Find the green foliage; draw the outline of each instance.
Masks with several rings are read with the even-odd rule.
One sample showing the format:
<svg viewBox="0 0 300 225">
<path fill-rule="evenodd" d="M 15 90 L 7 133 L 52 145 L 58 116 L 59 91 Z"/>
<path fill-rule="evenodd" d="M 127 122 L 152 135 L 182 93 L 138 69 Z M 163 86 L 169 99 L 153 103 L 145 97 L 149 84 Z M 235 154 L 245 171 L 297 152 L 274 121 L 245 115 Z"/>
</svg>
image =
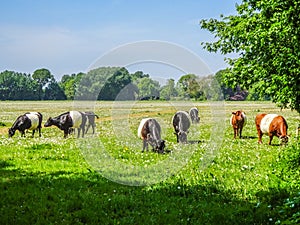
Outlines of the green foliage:
<svg viewBox="0 0 300 225">
<path fill-rule="evenodd" d="M 77 74 L 67 75 L 67 74 L 62 77 L 60 82 L 59 83 L 60 86 L 63 90 L 65 95 L 68 100 L 73 100 L 76 92 L 76 90 L 79 84 L 82 77 L 86 75 L 83 73 L 79 73 Z"/>
<path fill-rule="evenodd" d="M 151 79 L 152 78 L 147 77 L 143 77 L 143 78 L 137 80 L 136 83 L 137 83 L 136 86 L 138 87 L 139 93 L 139 98 L 141 99 L 146 97 L 150 97 L 151 98 L 152 96 L 159 97 L 160 94 L 159 93 L 160 87 L 159 82 Z"/>
<path fill-rule="evenodd" d="M 49 83 L 47 87 L 45 89 L 44 100 L 66 100 L 66 96 L 63 90 L 59 85 L 53 77 Z"/>
<path fill-rule="evenodd" d="M 107 80 L 103 85 L 103 86 L 100 91 L 98 98 L 98 100 L 115 100 L 120 92 L 128 85 L 132 82 L 130 75 L 126 68 L 122 67 L 123 68 L 116 68 L 116 69 L 110 77 L 109 76 Z M 123 99 L 125 100 L 134 100 L 135 98 L 135 90 L 133 89 L 129 89 L 126 94 L 126 98 Z"/>
<path fill-rule="evenodd" d="M 182 89 L 184 94 L 186 95 L 184 96 L 190 98 L 199 99 L 203 96 L 203 92 L 198 90 L 200 90 L 200 87 L 197 79 L 198 79 L 196 75 L 194 74 L 187 74 L 182 76 L 181 76 L 179 80 L 178 81 L 178 87 Z"/>
<path fill-rule="evenodd" d="M 204 47 L 211 52 L 215 52 L 219 51 L 223 54 L 238 53 L 237 59 L 226 59 L 230 66 L 231 73 L 227 73 L 226 80 L 233 86 L 239 84 L 244 88 L 250 89 L 254 87 L 259 96 L 266 94 L 272 97 L 272 100 L 277 103 L 283 108 L 289 107 L 300 112 L 300 55 L 300 27 L 299 25 L 300 1 L 260 0 L 243 0 L 241 4 L 236 6 L 237 15 L 225 16 L 221 16 L 220 20 L 215 19 L 203 20 L 200 21 L 201 28 L 209 31 L 216 36 L 216 41 L 209 43 L 203 43 Z"/>
<path fill-rule="evenodd" d="M 276 224 L 300 224 L 300 185 L 299 181 L 300 173 L 299 169 L 300 167 L 300 158 L 299 145 L 298 143 L 294 145 L 289 146 L 282 150 L 278 156 L 276 161 L 273 165 L 273 173 L 277 176 L 278 180 L 278 185 L 282 188 L 293 191 L 294 189 L 299 191 L 292 194 L 292 195 L 282 201 L 282 203 L 277 205 L 277 209 L 279 212 L 279 218 L 276 222 Z"/>
<path fill-rule="evenodd" d="M 44 99 L 44 95 L 43 88 L 53 80 L 54 78 L 50 71 L 47 69 L 41 68 L 43 69 L 39 69 L 35 70 L 32 76 L 33 79 L 38 83 L 39 87 L 38 92 L 39 100 L 40 100 Z"/>
<path fill-rule="evenodd" d="M 118 96 L 121 91 L 126 97 L 124 100 L 131 100 L 135 99 L 136 88 L 131 85 L 129 89 L 128 86 L 132 82 L 132 78 L 126 68 L 122 67 L 123 68 L 117 67 L 99 67 L 101 68 L 94 69 L 90 71 L 86 74 L 82 75 L 78 85 L 76 89 L 76 99 L 95 100 L 115 100 Z"/>
<path fill-rule="evenodd" d="M 34 100 L 38 99 L 37 93 L 38 91 L 38 84 L 32 79 L 30 75 L 22 73 L 18 73 L 11 71 L 5 71 L 0 73 L 0 99 L 3 100 L 27 100 L 31 99 Z"/>
<path fill-rule="evenodd" d="M 175 80 L 173 79 L 168 79 L 167 82 L 167 84 L 161 88 L 160 93 L 160 99 L 167 100 L 169 100 L 177 96 L 178 95 L 178 91 L 176 89 L 175 84 Z"/>
</svg>

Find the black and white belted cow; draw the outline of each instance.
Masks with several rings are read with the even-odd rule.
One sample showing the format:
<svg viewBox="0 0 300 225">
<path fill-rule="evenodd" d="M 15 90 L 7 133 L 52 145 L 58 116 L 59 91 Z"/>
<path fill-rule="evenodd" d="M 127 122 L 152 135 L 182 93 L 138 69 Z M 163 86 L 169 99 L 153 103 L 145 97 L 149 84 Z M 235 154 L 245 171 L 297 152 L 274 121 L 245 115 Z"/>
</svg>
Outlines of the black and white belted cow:
<svg viewBox="0 0 300 225">
<path fill-rule="evenodd" d="M 9 137 L 12 137 L 15 133 L 16 130 L 19 130 L 21 134 L 21 136 L 24 136 L 25 138 L 25 130 L 32 130 L 32 137 L 34 137 L 34 134 L 37 129 L 39 133 L 40 138 L 41 136 L 42 118 L 42 114 L 38 112 L 28 112 L 23 115 L 20 115 L 16 120 L 8 132 L 9 133 Z"/>
<path fill-rule="evenodd" d="M 165 141 L 161 139 L 161 128 L 159 124 L 155 119 L 151 118 L 145 118 L 143 119 L 142 119 L 138 128 L 138 137 L 142 139 L 143 141 L 143 151 L 146 149 L 148 152 L 148 144 L 149 144 L 153 147 L 153 151 L 159 152 L 160 153 L 164 153 L 165 143 Z"/>
<path fill-rule="evenodd" d="M 52 126 L 53 125 L 64 131 L 64 138 L 66 138 L 70 132 L 70 128 L 77 128 L 78 132 L 78 137 L 80 137 L 80 132 L 82 129 L 82 137 L 84 137 L 85 130 L 85 126 L 87 118 L 85 114 L 85 113 L 78 111 L 71 111 L 62 114 L 58 116 L 53 118 L 51 117 L 48 119 L 44 125 L 46 127 Z"/>
<path fill-rule="evenodd" d="M 192 107 L 189 111 L 189 113 L 192 123 L 199 123 L 200 121 L 199 112 L 197 108 L 196 107 Z"/>
<path fill-rule="evenodd" d="M 191 124 L 191 120 L 189 115 L 187 112 L 183 111 L 180 111 L 176 112 L 172 119 L 172 123 L 175 131 L 174 135 L 175 134 L 177 138 L 177 143 L 187 143 L 187 139 L 188 129 L 189 129 Z"/>
</svg>

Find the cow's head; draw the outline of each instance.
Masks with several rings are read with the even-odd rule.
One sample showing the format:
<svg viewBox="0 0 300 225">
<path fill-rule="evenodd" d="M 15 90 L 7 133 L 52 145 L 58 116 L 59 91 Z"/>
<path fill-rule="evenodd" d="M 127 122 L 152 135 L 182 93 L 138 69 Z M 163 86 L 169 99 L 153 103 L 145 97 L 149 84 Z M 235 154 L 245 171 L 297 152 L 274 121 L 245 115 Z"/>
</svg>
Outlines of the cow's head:
<svg viewBox="0 0 300 225">
<path fill-rule="evenodd" d="M 187 143 L 187 137 L 188 131 L 179 131 L 177 135 L 178 135 L 178 139 L 180 143 Z"/>
<path fill-rule="evenodd" d="M 9 137 L 12 137 L 15 133 L 16 130 L 12 128 L 9 128 L 8 133 Z"/>
<path fill-rule="evenodd" d="M 157 143 L 156 147 L 156 151 L 160 153 L 164 153 L 165 143 L 165 141 L 163 140 L 158 140 Z"/>
<path fill-rule="evenodd" d="M 238 121 L 240 121 L 244 119 L 244 112 L 239 110 L 240 111 L 232 112 L 232 114 L 236 117 L 234 118 Z"/>
<path fill-rule="evenodd" d="M 279 137 L 281 141 L 281 144 L 284 145 L 288 143 L 288 140 L 289 138 L 286 134 L 285 136 L 281 136 Z"/>
<path fill-rule="evenodd" d="M 53 121 L 52 117 L 49 117 L 45 124 L 44 123 L 44 127 L 48 127 L 53 125 Z"/>
</svg>

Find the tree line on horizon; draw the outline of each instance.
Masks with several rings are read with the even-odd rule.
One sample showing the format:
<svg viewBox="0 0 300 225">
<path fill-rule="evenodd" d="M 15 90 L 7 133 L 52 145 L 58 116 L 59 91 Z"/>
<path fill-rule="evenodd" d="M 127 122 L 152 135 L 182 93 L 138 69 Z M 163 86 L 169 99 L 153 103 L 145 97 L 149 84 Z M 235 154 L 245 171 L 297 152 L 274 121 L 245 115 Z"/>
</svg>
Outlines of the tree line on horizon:
<svg viewBox="0 0 300 225">
<path fill-rule="evenodd" d="M 166 84 L 162 85 L 157 81 L 152 79 L 149 74 L 146 74 L 140 71 L 130 74 L 126 68 L 122 67 L 100 67 L 87 73 L 67 74 L 62 76 L 61 80 L 56 80 L 49 70 L 44 68 L 35 70 L 33 74 L 29 74 L 12 71 L 7 71 L 0 72 L 0 100 L 72 100 L 76 99 L 89 100 L 151 100 L 155 99 L 168 100 L 181 100 L 185 99 L 206 100 L 221 100 L 225 99 L 232 100 L 264 100 L 269 99 L 265 96 L 257 96 L 250 91 L 242 90 L 237 86 L 233 88 L 226 86 L 222 78 L 227 70 L 221 70 L 214 75 L 209 75 L 205 77 L 200 77 L 194 74 L 185 74 L 176 82 L 171 78 L 166 81 Z"/>
</svg>

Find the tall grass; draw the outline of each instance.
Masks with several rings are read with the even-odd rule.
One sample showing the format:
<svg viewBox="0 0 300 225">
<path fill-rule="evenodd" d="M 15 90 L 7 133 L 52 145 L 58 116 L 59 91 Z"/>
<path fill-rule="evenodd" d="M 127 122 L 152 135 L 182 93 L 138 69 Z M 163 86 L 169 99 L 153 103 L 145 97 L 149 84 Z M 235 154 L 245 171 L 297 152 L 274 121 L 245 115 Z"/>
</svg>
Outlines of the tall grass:
<svg viewBox="0 0 300 225">
<path fill-rule="evenodd" d="M 299 169 L 300 161 L 298 140 L 294 135 L 300 117 L 296 112 L 278 109 L 270 102 L 232 102 L 220 105 L 222 113 L 216 113 L 215 108 L 208 103 L 162 102 L 101 102 L 82 104 L 78 108 L 85 110 L 93 109 L 100 117 L 97 121 L 97 131 L 95 135 L 87 134 L 85 138 L 76 139 L 72 136 L 66 139 L 58 128 L 42 128 L 42 138 L 20 137 L 18 131 L 13 138 L 7 138 L 7 131 L 18 115 L 28 111 L 40 111 L 45 116 L 43 120 L 74 108 L 74 102 L 0 102 L 0 121 L 6 125 L 0 128 L 0 172 L 1 176 L 0 191 L 0 224 L 7 224 L 296 224 L 300 222 L 300 194 Z M 287 146 L 280 146 L 277 137 L 272 146 L 267 145 L 268 137 L 263 136 L 263 144 L 258 146 L 254 121 L 254 117 L 258 112 L 277 113 L 282 114 L 287 120 L 291 137 Z M 140 119 L 146 117 L 155 117 L 163 127 L 163 136 L 167 144 L 167 154 L 158 154 L 150 151 L 142 153 L 142 141 L 137 138 L 136 132 Z M 198 107 L 200 114 L 200 124 L 193 124 L 188 135 L 189 144 L 183 145 L 177 144 L 171 123 L 172 114 L 179 109 L 188 110 L 191 104 Z M 248 122 L 243 133 L 244 138 L 233 140 L 233 131 L 229 124 L 231 112 L 240 109 L 246 111 Z M 222 128 L 216 131 L 215 126 Z"/>
</svg>

